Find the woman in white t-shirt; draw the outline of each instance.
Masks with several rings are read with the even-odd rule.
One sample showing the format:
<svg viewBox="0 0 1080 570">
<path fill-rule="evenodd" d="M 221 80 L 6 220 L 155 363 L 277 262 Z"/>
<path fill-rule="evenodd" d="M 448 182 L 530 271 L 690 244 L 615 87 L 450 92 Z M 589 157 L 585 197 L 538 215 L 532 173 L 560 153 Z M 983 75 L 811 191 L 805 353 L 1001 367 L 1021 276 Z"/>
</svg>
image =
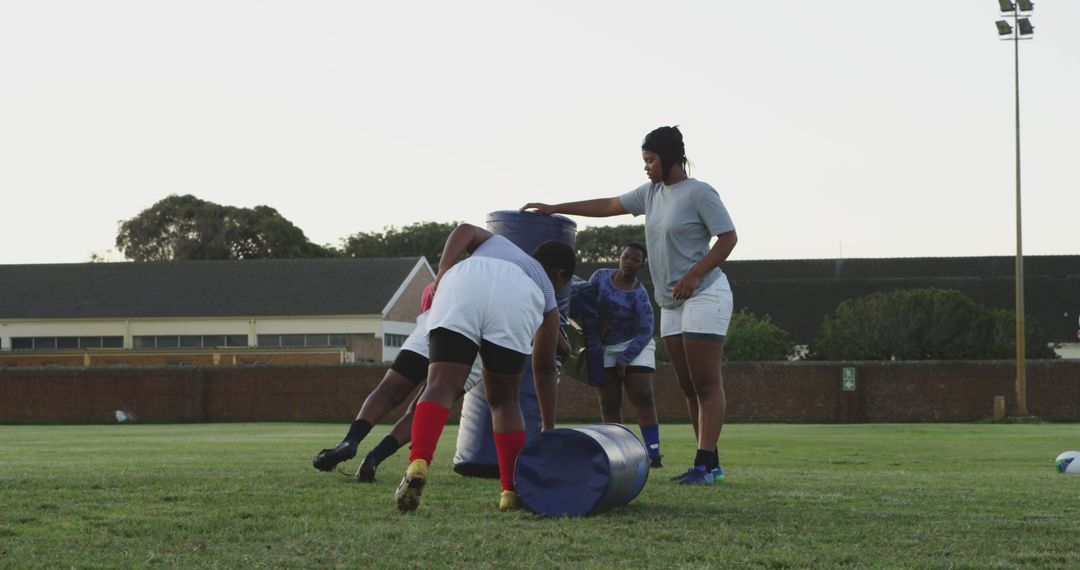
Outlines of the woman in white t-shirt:
<svg viewBox="0 0 1080 570">
<path fill-rule="evenodd" d="M 699 442 L 692 468 L 675 479 L 684 484 L 710 484 L 725 477 L 716 450 L 726 411 L 726 403 L 721 374 L 724 341 L 733 308 L 733 297 L 726 277 L 718 266 L 727 259 L 737 242 L 735 227 L 717 192 L 708 184 L 689 177 L 682 134 L 677 127 L 659 127 L 646 136 L 641 147 L 648 183 L 619 196 L 556 204 L 530 203 L 521 208 L 545 214 L 564 214 L 594 217 L 606 217 L 624 214 L 645 215 L 646 244 L 650 252 L 649 265 L 657 303 L 661 308 L 661 334 L 687 401 L 689 413 Z"/>
</svg>

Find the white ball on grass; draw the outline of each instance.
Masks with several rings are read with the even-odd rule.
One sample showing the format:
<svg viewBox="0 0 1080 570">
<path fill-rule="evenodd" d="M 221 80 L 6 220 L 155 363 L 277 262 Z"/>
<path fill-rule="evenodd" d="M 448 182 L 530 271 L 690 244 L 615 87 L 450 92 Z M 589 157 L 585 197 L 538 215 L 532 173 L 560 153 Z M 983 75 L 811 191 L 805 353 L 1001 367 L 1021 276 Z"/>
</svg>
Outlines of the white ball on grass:
<svg viewBox="0 0 1080 570">
<path fill-rule="evenodd" d="M 1080 451 L 1066 451 L 1058 456 L 1055 461 L 1057 472 L 1065 474 L 1080 474 Z"/>
</svg>

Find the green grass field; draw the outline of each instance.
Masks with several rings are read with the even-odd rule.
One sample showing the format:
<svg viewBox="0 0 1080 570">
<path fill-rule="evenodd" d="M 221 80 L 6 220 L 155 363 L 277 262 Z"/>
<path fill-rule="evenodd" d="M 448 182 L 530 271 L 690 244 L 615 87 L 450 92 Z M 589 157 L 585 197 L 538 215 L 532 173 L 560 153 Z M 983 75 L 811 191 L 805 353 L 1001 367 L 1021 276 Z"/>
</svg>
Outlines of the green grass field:
<svg viewBox="0 0 1080 570">
<path fill-rule="evenodd" d="M 628 505 L 593 517 L 548 520 L 525 513 L 499 513 L 497 481 L 463 478 L 449 471 L 456 428 L 446 428 L 420 510 L 407 516 L 396 512 L 392 494 L 407 461 L 404 450 L 383 464 L 377 484 L 364 486 L 341 474 L 315 472 L 309 457 L 341 438 L 345 425 L 269 423 L 251 424 L 68 426 L 0 426 L 0 567 L 354 567 L 791 568 L 813 567 L 1004 568 L 1080 567 L 1080 477 L 1055 473 L 1052 460 L 1062 451 L 1080 448 L 1080 426 L 1067 424 L 731 425 L 725 428 L 721 448 L 728 481 L 711 487 L 686 487 L 667 481 L 692 458 L 693 442 L 688 426 L 668 425 L 662 430 L 666 468 L 654 471 L 642 494 Z M 361 447 L 365 453 L 388 429 L 380 425 Z"/>
</svg>

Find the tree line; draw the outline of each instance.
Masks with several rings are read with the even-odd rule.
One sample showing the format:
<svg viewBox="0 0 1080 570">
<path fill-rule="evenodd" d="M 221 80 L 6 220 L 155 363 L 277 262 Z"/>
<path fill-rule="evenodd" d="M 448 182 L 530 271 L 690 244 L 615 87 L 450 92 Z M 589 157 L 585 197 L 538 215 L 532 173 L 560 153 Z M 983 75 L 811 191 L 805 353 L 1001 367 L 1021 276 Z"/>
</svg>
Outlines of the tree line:
<svg viewBox="0 0 1080 570">
<path fill-rule="evenodd" d="M 265 205 L 248 208 L 221 205 L 189 195 L 170 195 L 130 219 L 120 222 L 115 244 L 125 258 L 134 261 L 226 260 L 349 257 L 356 258 L 425 256 L 433 265 L 438 263 L 446 237 L 460 222 L 420 222 L 399 228 L 391 226 L 380 232 L 358 232 L 342 239 L 340 246 L 314 244 L 303 231 L 273 208 Z M 644 242 L 644 227 L 640 224 L 587 228 L 578 232 L 576 238 L 579 260 L 586 262 L 613 262 L 618 259 L 622 246 L 631 241 Z"/>
</svg>

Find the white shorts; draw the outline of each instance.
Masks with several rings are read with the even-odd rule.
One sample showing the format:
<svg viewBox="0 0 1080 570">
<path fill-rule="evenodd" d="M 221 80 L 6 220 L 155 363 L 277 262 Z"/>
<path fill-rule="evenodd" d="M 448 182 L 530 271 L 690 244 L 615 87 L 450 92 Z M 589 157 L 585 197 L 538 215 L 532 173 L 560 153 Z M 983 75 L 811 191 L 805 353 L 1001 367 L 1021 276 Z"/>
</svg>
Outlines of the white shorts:
<svg viewBox="0 0 1080 570">
<path fill-rule="evenodd" d="M 522 354 L 531 354 L 533 338 L 543 320 L 544 298 L 539 286 L 520 268 L 511 262 L 487 257 L 472 257 L 455 264 L 440 281 L 432 308 L 428 314 L 428 329 L 445 328 L 463 335 L 479 346 L 483 340 Z"/>
<path fill-rule="evenodd" d="M 660 323 L 660 337 L 672 336 L 684 333 L 699 333 L 726 336 L 733 310 L 733 296 L 726 275 L 722 275 L 716 281 L 705 289 L 696 291 L 692 297 L 684 302 L 680 307 L 672 309 L 661 308 Z"/>
<path fill-rule="evenodd" d="M 399 350 L 407 350 L 419 354 L 425 358 L 429 358 L 429 351 L 427 337 L 428 328 L 427 327 L 428 311 L 419 315 L 416 320 L 416 326 L 403 343 Z"/>
<path fill-rule="evenodd" d="M 429 311 L 419 315 L 416 320 L 416 326 L 412 332 L 408 336 L 400 348 L 400 350 L 408 350 L 427 358 L 430 356 L 427 338 L 427 334 L 428 330 L 427 325 Z M 482 367 L 480 358 L 477 355 L 465 384 L 464 390 L 468 391 L 480 384 L 482 380 Z"/>
<path fill-rule="evenodd" d="M 654 340 L 650 339 L 646 346 L 644 347 L 635 359 L 628 363 L 627 366 L 638 366 L 656 369 L 655 358 L 656 345 Z M 613 345 L 604 345 L 604 368 L 612 368 L 616 366 L 617 359 L 634 340 L 630 340 L 625 342 Z"/>
</svg>

